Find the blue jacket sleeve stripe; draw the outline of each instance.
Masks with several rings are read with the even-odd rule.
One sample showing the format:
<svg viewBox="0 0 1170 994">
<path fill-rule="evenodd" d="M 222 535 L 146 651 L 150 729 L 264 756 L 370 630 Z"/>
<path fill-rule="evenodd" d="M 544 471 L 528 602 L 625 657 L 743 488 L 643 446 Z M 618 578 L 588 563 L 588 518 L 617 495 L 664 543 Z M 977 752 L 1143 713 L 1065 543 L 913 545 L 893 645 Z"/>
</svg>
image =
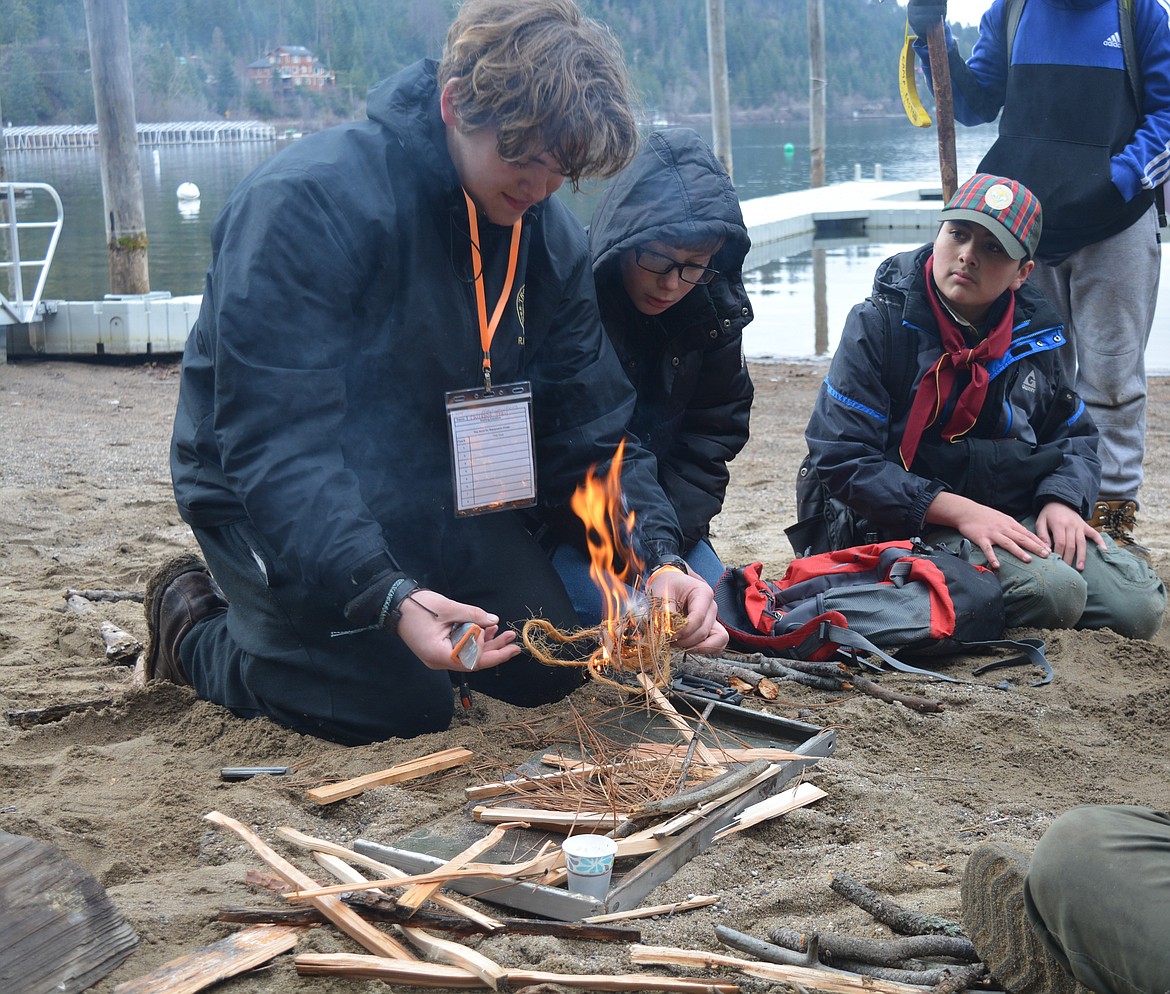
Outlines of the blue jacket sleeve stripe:
<svg viewBox="0 0 1170 994">
<path fill-rule="evenodd" d="M 826 380 L 825 387 L 828 394 L 838 402 L 850 408 L 873 418 L 883 425 L 887 423 L 887 418 L 881 413 L 839 392 Z"/>
</svg>

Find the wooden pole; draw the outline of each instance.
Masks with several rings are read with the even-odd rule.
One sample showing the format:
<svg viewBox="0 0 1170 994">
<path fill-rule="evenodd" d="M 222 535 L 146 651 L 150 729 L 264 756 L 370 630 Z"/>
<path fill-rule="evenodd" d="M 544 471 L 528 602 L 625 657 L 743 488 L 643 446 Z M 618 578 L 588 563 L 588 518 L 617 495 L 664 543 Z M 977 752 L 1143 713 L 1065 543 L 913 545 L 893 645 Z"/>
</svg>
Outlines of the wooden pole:
<svg viewBox="0 0 1170 994">
<path fill-rule="evenodd" d="M 824 17 L 823 0 L 808 0 L 808 28 L 810 67 L 810 186 L 816 189 L 826 184 L 826 126 L 825 122 L 827 75 L 824 36 Z M 822 248 L 813 248 L 814 331 L 814 351 L 817 356 L 828 355 L 828 317 L 826 263 L 826 251 Z"/>
<path fill-rule="evenodd" d="M 713 145 L 715 154 L 726 170 L 729 176 L 733 178 L 733 164 L 730 122 L 730 109 L 724 9 L 724 0 L 707 0 L 707 17 L 710 82 L 712 113 Z"/>
<path fill-rule="evenodd" d="M 825 113 L 827 80 L 825 58 L 823 0 L 808 0 L 808 29 L 810 64 L 810 186 L 816 188 L 825 185 Z"/>
<path fill-rule="evenodd" d="M 943 20 L 940 18 L 931 28 L 927 36 L 935 105 L 941 182 L 944 202 L 948 201 L 957 189 L 957 171 L 952 89 Z"/>
<path fill-rule="evenodd" d="M 127 0 L 83 0 L 90 48 L 91 78 L 94 92 L 108 252 L 110 290 L 116 294 L 140 294 L 149 292 L 147 237 L 140 165 L 138 155 L 130 50 Z"/>
</svg>

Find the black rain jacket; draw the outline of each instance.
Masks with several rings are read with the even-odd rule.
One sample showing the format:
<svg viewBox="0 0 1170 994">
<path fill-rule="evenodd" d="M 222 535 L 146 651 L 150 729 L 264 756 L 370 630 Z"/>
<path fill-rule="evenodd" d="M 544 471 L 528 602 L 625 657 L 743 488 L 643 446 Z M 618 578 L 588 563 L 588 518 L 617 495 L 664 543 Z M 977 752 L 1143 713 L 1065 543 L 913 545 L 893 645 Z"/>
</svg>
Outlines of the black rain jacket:
<svg viewBox="0 0 1170 994">
<path fill-rule="evenodd" d="M 687 549 L 708 536 L 710 522 L 721 510 L 729 479 L 728 464 L 748 441 L 753 388 L 744 358 L 742 332 L 753 316 L 741 273 L 750 242 L 732 181 L 707 144 L 691 129 L 676 128 L 650 134 L 635 161 L 608 185 L 590 223 L 589 242 L 603 323 L 638 399 L 629 428 L 658 459 L 658 479 L 677 512 Z M 710 265 L 721 273 L 710 285 L 694 287 L 681 301 L 657 317 L 640 314 L 632 305 L 622 283 L 619 261 L 623 252 L 645 242 L 679 243 L 715 236 L 725 239 Z"/>
<path fill-rule="evenodd" d="M 465 200 L 447 148 L 433 60 L 409 67 L 370 91 L 367 120 L 305 137 L 258 168 L 235 190 L 213 229 L 213 256 L 200 313 L 186 345 L 171 456 L 174 489 L 182 517 L 192 526 L 214 527 L 246 520 L 285 569 L 341 606 L 355 598 L 355 578 L 403 547 L 424 556 L 431 523 L 454 513 L 444 392 L 483 385 Z M 526 214 L 513 294 L 491 346 L 493 384 L 531 381 L 539 502 L 564 506 L 592 464 L 606 469 L 634 409 L 634 396 L 599 321 L 584 231 L 564 204 L 552 197 Z M 648 560 L 680 552 L 678 521 L 654 478 L 654 459 L 636 444 L 626 450 L 621 483 L 629 504 L 638 511 L 642 549 Z M 494 304 L 502 288 L 510 230 L 479 219 L 488 299 Z"/>
<path fill-rule="evenodd" d="M 928 507 L 940 490 L 950 490 L 1019 518 L 1038 512 L 1044 504 L 1057 499 L 1087 518 L 1098 491 L 1101 467 L 1096 451 L 1098 433 L 1080 398 L 1064 381 L 1056 348 L 1067 347 L 1060 316 L 1044 297 L 1026 282 L 1016 294 L 1015 328 L 1005 357 L 986 364 L 992 380 L 976 425 L 963 438 L 948 443 L 940 435 L 968 378 L 960 374 L 939 419 L 927 427 L 910 471 L 903 467 L 898 451 L 918 384 L 940 355 L 941 339 L 925 293 L 923 267 L 933 248 L 928 245 L 887 258 L 876 271 L 873 296 L 852 308 L 805 432 L 810 453 L 798 482 L 798 513 L 803 520 L 815 499 L 814 481 L 865 523 L 862 540 L 883 541 L 921 536 Z"/>
</svg>

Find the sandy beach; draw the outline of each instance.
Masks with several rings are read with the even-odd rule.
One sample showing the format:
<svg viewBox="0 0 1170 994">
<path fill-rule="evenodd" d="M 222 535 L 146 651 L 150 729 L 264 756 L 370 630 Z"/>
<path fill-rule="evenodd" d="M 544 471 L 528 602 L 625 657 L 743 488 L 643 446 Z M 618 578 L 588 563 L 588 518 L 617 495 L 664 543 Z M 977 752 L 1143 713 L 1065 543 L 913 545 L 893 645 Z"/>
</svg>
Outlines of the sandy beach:
<svg viewBox="0 0 1170 994">
<path fill-rule="evenodd" d="M 280 898 L 247 885 L 244 874 L 264 867 L 250 847 L 203 819 L 216 809 L 250 827 L 303 870 L 326 882 L 326 871 L 279 841 L 274 830 L 283 825 L 348 846 L 357 837 L 388 842 L 464 810 L 466 787 L 513 770 L 566 724 L 565 704 L 525 712 L 482 697 L 443 734 L 349 749 L 284 730 L 263 720 L 244 721 L 172 684 L 133 688 L 130 667 L 106 660 L 102 620 L 146 641 L 142 604 L 132 600 L 90 601 L 90 611 L 65 610 L 68 589 L 141 591 L 153 570 L 176 552 L 197 548 L 173 503 L 166 457 L 178 384 L 176 363 L 17 362 L 0 367 L 0 700 L 6 713 L 95 700 L 102 706 L 29 727 L 0 723 L 0 830 L 50 843 L 93 874 L 141 940 L 130 958 L 92 989 L 100 994 L 241 928 L 216 920 L 220 908 L 278 904 Z M 638 922 L 644 944 L 724 951 L 713 930 L 719 923 L 762 938 L 775 925 L 871 936 L 890 934 L 828 887 L 830 874 L 844 871 L 907 907 L 956 918 L 961 874 L 971 848 L 990 838 L 1030 850 L 1054 816 L 1082 802 L 1132 802 L 1164 807 L 1170 800 L 1166 742 L 1170 729 L 1170 635 L 1166 626 L 1151 643 L 1128 640 L 1109 632 L 1025 632 L 1045 639 L 1057 677 L 1048 687 L 1030 687 L 1026 670 L 971 677 L 978 660 L 958 656 L 944 663 L 956 685 L 890 675 L 882 685 L 941 701 L 942 713 L 924 714 L 876 699 L 782 684 L 777 701 L 748 700 L 748 706 L 837 731 L 837 751 L 807 775 L 828 796 L 811 806 L 730 837 L 695 857 L 646 897 L 652 905 L 717 894 L 715 906 Z M 731 491 L 712 538 L 727 563 L 763 562 L 766 574 L 780 576 L 792 555 L 782 530 L 794 520 L 793 485 L 807 416 L 826 366 L 754 365 L 756 398 L 749 446 L 733 465 Z M 635 973 L 624 944 L 505 934 L 465 940 L 504 966 L 581 973 Z M 1163 576 L 1170 570 L 1170 378 L 1151 379 L 1147 459 L 1138 536 Z M 305 798 L 307 787 L 372 772 L 453 746 L 473 751 L 472 763 L 444 775 L 372 790 L 325 808 Z M 238 994 L 385 990 L 377 981 L 299 976 L 288 954 L 220 988 Z M 305 929 L 295 952 L 359 951 L 336 927 Z M 289 765 L 292 775 L 224 783 L 222 766 Z M 597 703 L 594 688 L 584 686 L 572 700 L 582 714 Z M 765 990 L 763 981 L 743 981 L 744 990 Z"/>
</svg>

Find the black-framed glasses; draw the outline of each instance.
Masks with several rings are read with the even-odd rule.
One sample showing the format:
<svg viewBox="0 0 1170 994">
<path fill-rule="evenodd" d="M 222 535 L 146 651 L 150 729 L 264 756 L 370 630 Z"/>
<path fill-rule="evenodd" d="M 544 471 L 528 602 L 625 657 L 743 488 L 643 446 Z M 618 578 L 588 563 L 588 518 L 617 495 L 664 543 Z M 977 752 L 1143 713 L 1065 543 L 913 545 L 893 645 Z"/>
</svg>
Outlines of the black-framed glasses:
<svg viewBox="0 0 1170 994">
<path fill-rule="evenodd" d="M 666 275 L 677 268 L 680 278 L 683 282 L 693 285 L 707 285 L 719 274 L 717 270 L 690 263 L 677 262 L 669 257 L 641 246 L 634 248 L 636 264 L 641 268 L 657 275 Z"/>
</svg>

